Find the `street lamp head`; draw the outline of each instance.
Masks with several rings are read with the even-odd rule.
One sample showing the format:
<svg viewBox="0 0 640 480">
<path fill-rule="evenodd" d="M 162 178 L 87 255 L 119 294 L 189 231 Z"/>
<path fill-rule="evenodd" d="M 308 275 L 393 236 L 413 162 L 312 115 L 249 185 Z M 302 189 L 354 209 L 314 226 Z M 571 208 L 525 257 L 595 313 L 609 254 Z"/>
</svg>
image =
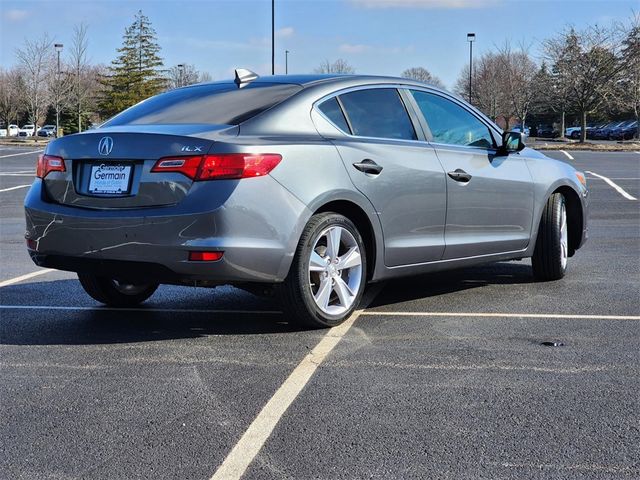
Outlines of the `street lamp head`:
<svg viewBox="0 0 640 480">
<path fill-rule="evenodd" d="M 468 33 L 467 36 L 467 40 L 470 42 L 474 42 L 475 40 L 475 33 Z"/>
<path fill-rule="evenodd" d="M 178 64 L 177 67 L 181 69 L 184 68 L 185 65 L 183 64 Z"/>
<path fill-rule="evenodd" d="M 59 44 L 57 43 L 53 45 L 55 46 L 53 47 L 57 50 L 55 51 L 61 51 L 63 48 L 63 44 Z"/>
</svg>

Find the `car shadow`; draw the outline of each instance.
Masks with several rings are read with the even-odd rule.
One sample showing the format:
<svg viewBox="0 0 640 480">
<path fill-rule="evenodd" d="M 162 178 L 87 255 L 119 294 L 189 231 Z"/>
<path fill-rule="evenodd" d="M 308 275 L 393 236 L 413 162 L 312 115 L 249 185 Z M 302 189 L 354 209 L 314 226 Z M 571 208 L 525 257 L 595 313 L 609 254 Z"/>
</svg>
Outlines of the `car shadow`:
<svg viewBox="0 0 640 480">
<path fill-rule="evenodd" d="M 114 309 L 102 307 L 87 297 L 76 280 L 54 280 L 56 281 L 18 284 L 0 289 L 0 345 L 78 345 L 132 343 L 205 337 L 215 335 L 262 335 L 304 332 L 295 322 L 279 311 L 280 306 L 274 299 L 263 299 L 230 287 L 212 290 L 174 287 L 163 287 L 146 303 L 135 309 Z M 490 265 L 388 281 L 369 307 L 377 307 L 437 296 L 497 284 L 520 284 L 532 282 L 530 266 L 516 263 L 499 263 Z"/>
<path fill-rule="evenodd" d="M 388 282 L 383 289 L 370 304 L 369 308 L 380 307 L 458 292 L 493 285 L 506 285 L 534 283 L 530 264 L 518 262 L 501 262 L 486 265 L 421 275 L 393 280 Z"/>
</svg>

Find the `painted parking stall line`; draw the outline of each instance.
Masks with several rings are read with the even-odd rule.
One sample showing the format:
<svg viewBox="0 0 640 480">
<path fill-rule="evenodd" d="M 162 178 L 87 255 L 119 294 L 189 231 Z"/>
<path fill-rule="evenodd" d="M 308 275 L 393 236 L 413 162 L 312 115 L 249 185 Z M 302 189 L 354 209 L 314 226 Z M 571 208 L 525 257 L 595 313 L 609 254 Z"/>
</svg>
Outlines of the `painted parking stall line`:
<svg viewBox="0 0 640 480">
<path fill-rule="evenodd" d="M 50 272 L 55 271 L 52 269 L 43 269 L 10 279 L 0 282 L 0 288 L 12 285 Z"/>
<path fill-rule="evenodd" d="M 2 158 L 6 158 L 11 157 L 25 155 L 30 155 L 32 154 L 44 152 L 44 148 L 40 150 L 31 151 L 27 152 L 23 152 L 14 154 L 4 155 L 0 155 L 0 159 Z"/>
<path fill-rule="evenodd" d="M 588 170 L 585 172 L 596 177 L 603 180 L 613 188 L 625 198 L 629 200 L 638 200 L 631 195 L 618 185 L 609 178 Z"/>
<path fill-rule="evenodd" d="M 63 311 L 81 311 L 104 312 L 115 312 L 172 313 L 187 313 L 192 314 L 196 313 L 209 314 L 244 314 L 267 315 L 279 315 L 283 312 L 276 310 L 237 310 L 215 309 L 193 309 L 141 307 L 117 307 L 95 306 L 34 305 L 0 305 L 0 310 L 40 310 Z M 0 287 L 5 286 L 0 283 Z M 29 276 L 24 277 L 31 278 Z M 12 283 L 6 284 L 11 285 Z"/>
<path fill-rule="evenodd" d="M 560 150 L 560 152 L 564 154 L 569 160 L 574 160 L 574 157 L 566 151 L 564 150 Z"/>
<path fill-rule="evenodd" d="M 260 451 L 282 417 L 303 389 L 319 366 L 350 329 L 353 324 L 380 291 L 383 285 L 379 285 L 370 289 L 365 296 L 361 308 L 357 310 L 343 323 L 328 330 L 326 334 L 307 356 L 303 359 L 269 400 L 216 471 L 210 480 L 239 480 Z"/>
<path fill-rule="evenodd" d="M 543 314 L 521 313 L 508 313 L 492 312 L 488 313 L 478 312 L 408 312 L 404 311 L 400 312 L 374 311 L 367 311 L 360 314 L 363 316 L 390 316 L 413 317 L 457 317 L 500 318 L 521 318 L 544 319 L 550 318 L 559 319 L 582 320 L 627 320 L 636 321 L 640 320 L 640 316 L 628 315 L 608 315 L 586 314 L 567 314 L 547 313 Z"/>
<path fill-rule="evenodd" d="M 31 186 L 31 184 L 27 184 L 29 185 L 21 185 L 8 188 L 4 189 L 0 189 L 0 193 L 5 192 L 11 191 L 24 188 L 27 188 Z"/>
</svg>

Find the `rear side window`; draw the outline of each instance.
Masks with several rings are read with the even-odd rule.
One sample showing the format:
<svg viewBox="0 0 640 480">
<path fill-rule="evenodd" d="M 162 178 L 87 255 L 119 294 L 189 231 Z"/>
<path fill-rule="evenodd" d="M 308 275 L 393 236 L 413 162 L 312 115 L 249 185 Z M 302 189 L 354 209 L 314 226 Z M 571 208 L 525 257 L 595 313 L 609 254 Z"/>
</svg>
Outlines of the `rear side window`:
<svg viewBox="0 0 640 480">
<path fill-rule="evenodd" d="M 356 91 L 340 95 L 340 99 L 353 131 L 353 135 L 369 137 L 412 140 L 417 139 L 413 126 L 405 107 L 396 89 L 386 88 L 388 89 L 370 89 Z"/>
<path fill-rule="evenodd" d="M 333 123 L 340 129 L 345 132 L 350 133 L 350 130 L 341 108 L 336 98 L 334 97 L 324 102 L 318 107 L 321 112 Z"/>
<path fill-rule="evenodd" d="M 135 125 L 148 124 L 203 124 L 236 125 L 253 117 L 290 97 L 302 89 L 300 85 L 286 84 L 250 84 L 240 89 L 234 84 L 217 84 L 201 85 L 170 91 L 150 98 L 120 113 L 103 125 L 106 126 Z"/>
<path fill-rule="evenodd" d="M 435 143 L 488 148 L 493 148 L 493 138 L 490 133 L 488 127 L 472 114 L 457 104 L 440 96 L 420 91 L 411 91 L 429 126 Z"/>
</svg>

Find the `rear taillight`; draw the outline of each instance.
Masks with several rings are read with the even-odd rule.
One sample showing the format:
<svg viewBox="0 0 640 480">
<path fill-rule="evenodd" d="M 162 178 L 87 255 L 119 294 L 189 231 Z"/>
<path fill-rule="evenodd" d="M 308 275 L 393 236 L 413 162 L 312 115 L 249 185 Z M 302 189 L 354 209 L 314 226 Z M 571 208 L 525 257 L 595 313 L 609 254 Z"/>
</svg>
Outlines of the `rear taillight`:
<svg viewBox="0 0 640 480">
<path fill-rule="evenodd" d="M 282 158 L 280 154 L 219 154 L 213 155 L 178 157 L 168 157 L 158 160 L 150 172 L 176 172 L 181 173 L 195 181 L 202 181 L 224 179 L 236 179 L 257 177 L 266 175 L 276 167 Z"/>
<path fill-rule="evenodd" d="M 36 176 L 40 178 L 44 178 L 51 172 L 66 172 L 64 161 L 64 159 L 60 157 L 48 155 L 40 155 L 38 159 L 36 171 Z"/>
</svg>

